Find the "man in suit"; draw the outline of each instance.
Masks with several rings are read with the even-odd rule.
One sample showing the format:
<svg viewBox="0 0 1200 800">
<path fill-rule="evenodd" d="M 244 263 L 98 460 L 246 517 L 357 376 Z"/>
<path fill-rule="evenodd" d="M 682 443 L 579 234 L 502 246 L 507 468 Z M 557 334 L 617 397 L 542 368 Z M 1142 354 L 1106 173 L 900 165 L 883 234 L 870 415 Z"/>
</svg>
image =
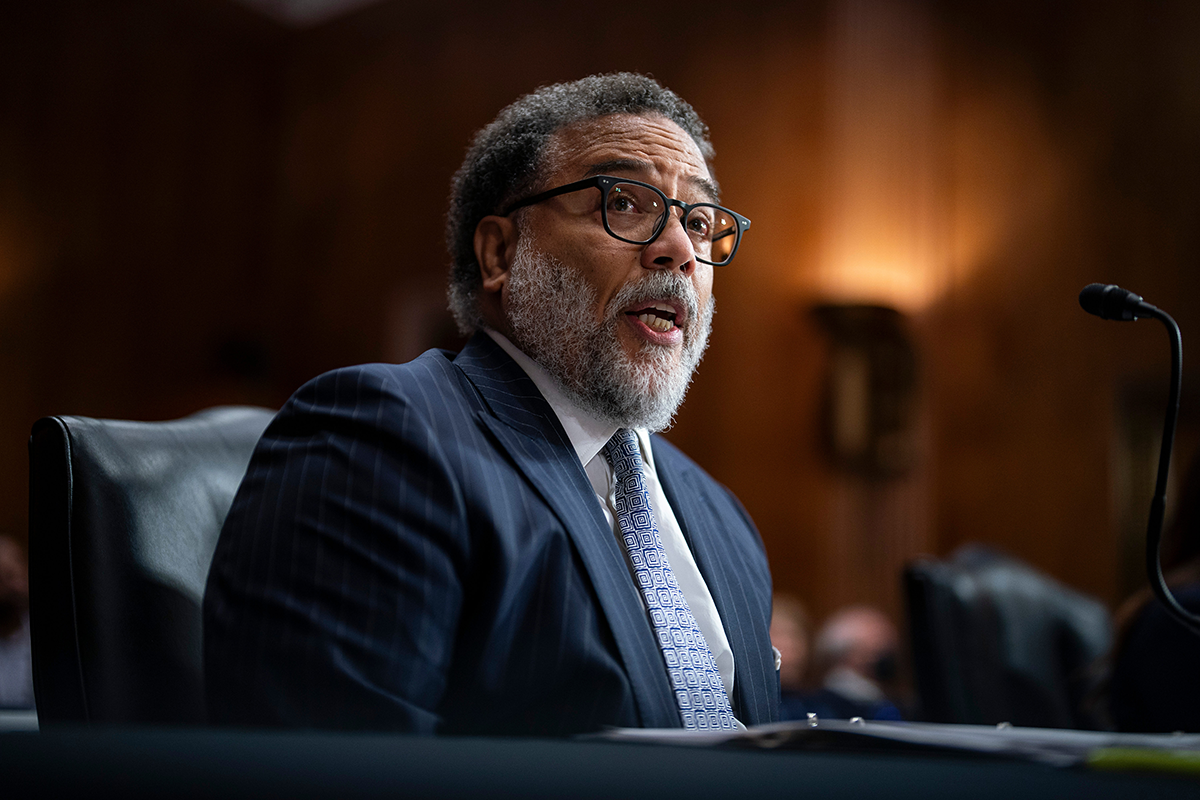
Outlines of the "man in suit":
<svg viewBox="0 0 1200 800">
<path fill-rule="evenodd" d="M 735 497 L 654 432 L 669 425 L 708 341 L 714 267 L 731 260 L 749 221 L 718 205 L 706 127 L 688 104 L 647 77 L 618 73 L 547 87 L 517 101 L 477 135 L 454 182 L 447 234 L 452 255 L 450 308 L 471 338 L 460 354 L 431 350 L 407 365 L 375 364 L 333 371 L 300 388 L 264 433 L 222 532 L 205 596 L 205 658 L 210 710 L 215 721 L 237 724 L 389 729 L 445 733 L 562 735 L 614 726 L 727 728 L 776 720 L 779 682 L 768 634 L 772 585 L 760 537 Z"/>
</svg>

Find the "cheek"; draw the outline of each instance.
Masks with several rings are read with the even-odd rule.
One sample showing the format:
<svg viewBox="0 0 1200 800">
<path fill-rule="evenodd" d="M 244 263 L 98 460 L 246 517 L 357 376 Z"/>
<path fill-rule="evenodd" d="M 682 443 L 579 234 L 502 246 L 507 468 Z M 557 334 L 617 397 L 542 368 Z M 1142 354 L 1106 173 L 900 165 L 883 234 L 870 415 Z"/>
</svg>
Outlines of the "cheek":
<svg viewBox="0 0 1200 800">
<path fill-rule="evenodd" d="M 702 309 L 706 307 L 712 297 L 713 283 L 712 267 L 705 265 L 703 274 L 698 271 L 694 280 L 694 285 L 696 289 L 699 302 Z"/>
<path fill-rule="evenodd" d="M 581 275 L 594 291 L 597 299 L 597 314 L 603 314 L 610 300 L 627 285 L 637 279 L 640 267 L 630 259 L 627 253 L 613 252 L 600 248 L 596 248 L 589 252 L 578 262 Z"/>
</svg>

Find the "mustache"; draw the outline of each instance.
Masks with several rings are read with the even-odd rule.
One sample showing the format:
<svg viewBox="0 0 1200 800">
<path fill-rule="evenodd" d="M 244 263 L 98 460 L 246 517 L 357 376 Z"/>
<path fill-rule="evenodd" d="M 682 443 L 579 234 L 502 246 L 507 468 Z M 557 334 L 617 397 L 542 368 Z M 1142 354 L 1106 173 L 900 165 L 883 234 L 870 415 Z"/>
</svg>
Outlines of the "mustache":
<svg viewBox="0 0 1200 800">
<path fill-rule="evenodd" d="M 657 300 L 675 300 L 684 308 L 687 327 L 691 329 L 699 320 L 700 312 L 698 295 L 691 281 L 683 275 L 673 270 L 655 270 L 647 273 L 643 278 L 625 285 L 608 302 L 605 312 L 605 319 L 612 320 L 621 315 L 623 309 L 635 303 Z"/>
</svg>

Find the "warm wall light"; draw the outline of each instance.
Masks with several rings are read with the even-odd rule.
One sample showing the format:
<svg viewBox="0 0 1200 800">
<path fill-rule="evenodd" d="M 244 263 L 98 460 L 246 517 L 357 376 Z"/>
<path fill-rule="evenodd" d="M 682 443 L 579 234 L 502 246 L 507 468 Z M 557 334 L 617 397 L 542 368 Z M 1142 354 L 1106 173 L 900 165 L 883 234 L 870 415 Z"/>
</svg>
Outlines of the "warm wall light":
<svg viewBox="0 0 1200 800">
<path fill-rule="evenodd" d="M 936 265 L 911 261 L 868 261 L 861 259 L 848 259 L 843 263 L 830 263 L 822 270 L 820 290 L 823 300 L 838 304 L 874 305 L 897 308 L 909 313 L 917 313 L 938 298 L 945 289 Z"/>
<path fill-rule="evenodd" d="M 820 297 L 837 303 L 876 304 L 915 313 L 936 300 L 946 290 L 947 232 L 945 109 L 942 101 L 940 74 L 934 50 L 931 22 L 921 5 L 880 0 L 842 0 L 835 5 L 827 99 L 829 140 L 822 256 L 817 276 Z"/>
</svg>

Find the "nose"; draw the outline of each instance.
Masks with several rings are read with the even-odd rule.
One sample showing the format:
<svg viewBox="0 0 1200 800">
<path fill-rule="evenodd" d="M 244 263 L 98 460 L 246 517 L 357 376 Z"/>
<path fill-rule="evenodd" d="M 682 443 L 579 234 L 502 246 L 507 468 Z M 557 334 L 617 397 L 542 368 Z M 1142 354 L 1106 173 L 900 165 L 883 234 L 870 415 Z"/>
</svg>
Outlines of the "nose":
<svg viewBox="0 0 1200 800">
<path fill-rule="evenodd" d="M 684 228 L 681 215 L 682 209 L 670 208 L 663 230 L 655 240 L 643 248 L 641 260 L 644 269 L 676 269 L 689 276 L 696 268 L 695 254 L 691 239 Z"/>
</svg>

